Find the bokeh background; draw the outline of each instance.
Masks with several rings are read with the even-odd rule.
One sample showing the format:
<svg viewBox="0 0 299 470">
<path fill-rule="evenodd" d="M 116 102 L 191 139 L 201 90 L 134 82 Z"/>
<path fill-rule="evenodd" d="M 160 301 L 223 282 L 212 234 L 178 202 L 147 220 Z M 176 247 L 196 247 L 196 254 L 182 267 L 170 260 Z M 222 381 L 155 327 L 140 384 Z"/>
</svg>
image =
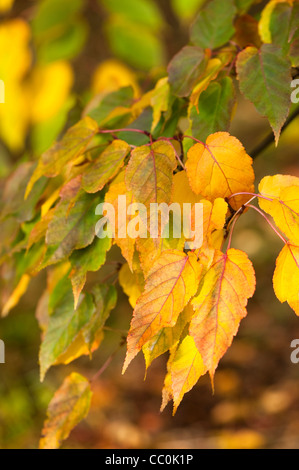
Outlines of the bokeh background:
<svg viewBox="0 0 299 470">
<path fill-rule="evenodd" d="M 249 212 L 238 221 L 233 237 L 232 246 L 245 250 L 253 261 L 257 278 L 257 290 L 232 346 L 222 360 L 216 373 L 214 396 L 208 377 L 203 377 L 185 397 L 174 418 L 170 405 L 163 413 L 159 412 L 166 361 L 166 356 L 155 360 L 144 381 L 144 361 L 140 354 L 122 377 L 121 370 L 126 348 L 119 345 L 129 326 L 132 310 L 124 294 L 119 290 L 119 303 L 110 318 L 103 343 L 92 359 L 80 358 L 70 365 L 52 367 L 42 385 L 39 380 L 38 354 L 40 333 L 35 314 L 36 303 L 45 287 L 44 273 L 34 279 L 18 306 L 5 318 L 0 319 L 0 337 L 6 344 L 6 364 L 0 364 L 0 448 L 36 448 L 49 401 L 68 373 L 75 370 L 91 379 L 111 357 L 110 365 L 93 381 L 93 398 L 91 411 L 86 419 L 73 431 L 63 448 L 187 448 L 299 448 L 299 366 L 290 361 L 290 342 L 299 336 L 299 320 L 287 305 L 281 305 L 273 294 L 272 279 L 276 257 L 281 247 L 281 242 L 258 214 Z M 136 98 L 152 87 L 158 78 L 165 76 L 167 62 L 188 40 L 188 27 L 203 0 L 0 0 L 0 78 L 6 85 L 6 103 L 0 105 L 0 193 L 5 179 L 20 161 L 37 159 L 65 129 L 75 122 L 90 99 L 128 85 L 133 85 Z M 258 182 L 264 175 L 282 173 L 299 176 L 298 157 L 299 121 L 297 117 L 282 135 L 278 148 L 271 144 L 254 162 Z M 252 105 L 240 96 L 230 132 L 241 140 L 249 154 L 270 132 L 269 123 L 258 115 Z M 91 280 L 100 280 L 109 274 L 109 267 L 92 276 Z M 120 253 L 113 248 L 109 260 L 119 260 Z M 2 278 L 0 287 L 6 284 Z"/>
</svg>

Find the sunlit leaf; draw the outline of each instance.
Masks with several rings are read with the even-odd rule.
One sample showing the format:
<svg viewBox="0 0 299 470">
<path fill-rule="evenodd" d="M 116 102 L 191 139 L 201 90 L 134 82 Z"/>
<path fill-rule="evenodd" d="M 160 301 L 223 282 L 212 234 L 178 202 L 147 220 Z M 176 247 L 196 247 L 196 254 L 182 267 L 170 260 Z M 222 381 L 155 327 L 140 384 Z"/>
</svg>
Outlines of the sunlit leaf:
<svg viewBox="0 0 299 470">
<path fill-rule="evenodd" d="M 135 308 L 127 341 L 127 354 L 123 370 L 125 371 L 129 364 L 146 342 L 164 327 L 173 327 L 176 323 L 179 315 L 187 304 L 191 297 L 197 290 L 201 268 L 194 253 L 186 254 L 177 250 L 170 250 L 162 253 L 155 263 L 146 280 L 144 292 L 138 300 Z"/>
<path fill-rule="evenodd" d="M 229 249 L 226 254 L 217 251 L 212 265 L 205 275 L 198 294 L 191 302 L 195 312 L 190 325 L 190 334 L 193 338 L 205 365 L 209 371 L 212 379 L 219 361 L 231 344 L 234 336 L 236 335 L 240 322 L 247 314 L 246 307 L 248 298 L 252 297 L 255 290 L 255 274 L 251 263 L 245 253 L 239 250 Z"/>
<path fill-rule="evenodd" d="M 200 194 L 212 201 L 218 197 L 225 198 L 235 193 L 253 190 L 254 174 L 252 166 L 252 159 L 246 152 L 239 140 L 225 132 L 219 132 L 209 136 L 204 144 L 198 143 L 191 147 L 188 153 L 188 159 L 186 163 L 187 173 L 191 187 L 196 194 Z M 236 196 L 230 200 L 232 207 L 237 208 L 244 203 L 244 196 Z"/>
</svg>

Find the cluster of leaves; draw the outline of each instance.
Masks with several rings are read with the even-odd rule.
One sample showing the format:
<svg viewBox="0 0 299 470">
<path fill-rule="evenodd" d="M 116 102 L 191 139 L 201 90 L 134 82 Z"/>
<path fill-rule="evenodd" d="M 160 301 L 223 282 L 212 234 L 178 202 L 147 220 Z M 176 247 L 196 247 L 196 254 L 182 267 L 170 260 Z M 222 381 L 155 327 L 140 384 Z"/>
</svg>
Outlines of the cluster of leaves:
<svg viewBox="0 0 299 470">
<path fill-rule="evenodd" d="M 39 358 L 42 380 L 50 367 L 57 364 L 67 364 L 82 355 L 90 355 L 101 343 L 105 323 L 116 304 L 116 290 L 113 283 L 96 284 L 89 289 L 85 288 L 87 273 L 98 271 L 105 263 L 107 253 L 113 243 L 119 247 L 125 262 L 117 273 L 119 282 L 134 309 L 128 338 L 124 371 L 139 351 L 143 352 L 147 369 L 155 358 L 169 351 L 163 394 L 162 410 L 171 399 L 176 410 L 184 396 L 207 371 L 212 382 L 218 363 L 230 345 L 246 312 L 246 306 L 255 289 L 255 276 L 253 267 L 245 252 L 231 248 L 232 233 L 239 217 L 251 208 L 260 213 L 283 241 L 284 246 L 277 259 L 273 282 L 276 296 L 299 314 L 299 178 L 286 175 L 267 176 L 260 182 L 256 193 L 252 158 L 246 152 L 240 141 L 228 133 L 236 101 L 235 83 L 261 114 L 268 118 L 277 142 L 291 105 L 290 99 L 292 71 L 298 65 L 299 1 L 270 1 L 257 19 L 246 12 L 255 1 L 241 0 L 211 0 L 202 6 L 191 27 L 191 42 L 170 61 L 167 76 L 160 79 L 154 88 L 137 99 L 133 87 L 124 87 L 91 101 L 78 122 L 35 163 L 22 163 L 6 182 L 1 217 L 1 257 L 3 277 L 6 282 L 2 293 L 4 316 L 12 309 L 26 290 L 31 278 L 43 269 L 47 269 L 47 288 L 41 297 L 37 309 L 37 317 L 43 334 Z M 151 203 L 203 203 L 203 245 L 197 250 L 184 250 L 185 236 L 163 238 L 160 230 L 158 239 L 121 237 L 125 227 L 117 226 L 114 239 L 95 237 L 95 226 L 99 219 L 95 212 L 96 206 L 103 201 L 113 204 L 117 215 L 118 196 L 126 195 L 127 204 L 138 202 L 149 208 Z M 82 376 L 71 374 L 58 391 L 50 404 L 41 447 L 57 447 L 76 423 L 86 415 L 90 401 L 90 383 Z M 139 229 L 139 214 L 128 214 L 127 222 Z M 259 207 L 250 204 L 258 199 Z M 274 219 L 276 228 L 266 215 Z"/>
</svg>

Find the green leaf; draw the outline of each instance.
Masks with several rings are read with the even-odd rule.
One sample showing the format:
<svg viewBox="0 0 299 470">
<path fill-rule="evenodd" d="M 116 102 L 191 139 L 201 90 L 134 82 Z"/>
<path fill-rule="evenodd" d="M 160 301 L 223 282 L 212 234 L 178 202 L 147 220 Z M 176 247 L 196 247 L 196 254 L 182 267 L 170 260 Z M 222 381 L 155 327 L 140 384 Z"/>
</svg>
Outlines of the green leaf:
<svg viewBox="0 0 299 470">
<path fill-rule="evenodd" d="M 233 0 L 212 0 L 202 9 L 201 9 L 192 26 L 191 27 L 191 41 L 197 46 L 204 48 L 215 49 L 227 43 L 234 33 L 235 30 L 233 25 L 233 21 L 236 14 L 236 8 Z"/>
<path fill-rule="evenodd" d="M 93 161 L 89 168 L 84 172 L 82 180 L 82 188 L 89 193 L 94 193 L 100 191 L 119 171 L 123 166 L 125 157 L 128 155 L 131 149 L 129 145 L 125 141 L 119 140 L 114 140 L 100 155 L 95 161 Z"/>
<path fill-rule="evenodd" d="M 196 83 L 203 74 L 207 64 L 207 58 L 204 50 L 198 47 L 190 46 L 185 46 L 172 59 L 168 67 L 169 80 L 174 94 L 179 97 L 184 97 L 189 95 Z"/>
<path fill-rule="evenodd" d="M 205 0 L 171 0 L 171 4 L 172 8 L 177 16 L 179 20 L 189 21 L 193 18 L 201 6 L 204 4 Z"/>
<path fill-rule="evenodd" d="M 293 67 L 299 67 L 299 29 L 294 35 L 290 48 L 289 56 Z"/>
<path fill-rule="evenodd" d="M 40 63 L 45 63 L 61 60 L 70 60 L 78 55 L 82 49 L 87 39 L 88 31 L 87 23 L 81 19 L 77 19 L 65 25 L 61 31 L 55 37 L 49 36 L 49 38 L 45 38 L 43 42 L 38 49 L 37 55 Z"/>
<path fill-rule="evenodd" d="M 133 23 L 143 24 L 154 30 L 159 30 L 163 24 L 163 19 L 159 9 L 157 5 L 154 1 L 150 0 L 126 0 L 125 2 L 122 0 L 100 0 L 104 5 L 110 12 L 124 17 Z"/>
<path fill-rule="evenodd" d="M 245 97 L 253 103 L 260 114 L 267 117 L 275 134 L 276 144 L 279 138 L 281 129 L 288 115 L 290 106 L 290 86 L 291 82 L 290 67 L 290 62 L 279 47 L 269 44 L 264 44 L 260 50 L 253 47 L 248 47 L 239 54 L 237 60 L 237 70 L 240 88 Z"/>
<path fill-rule="evenodd" d="M 202 141 L 205 141 L 209 135 L 219 131 L 224 131 L 229 130 L 230 120 L 231 122 L 233 108 L 235 101 L 235 91 L 232 79 L 230 77 L 226 77 L 217 82 L 212 82 L 205 91 L 201 93 L 198 103 L 198 107 L 192 106 L 189 113 L 189 117 L 191 124 L 192 135 Z"/>
<path fill-rule="evenodd" d="M 242 14 L 246 13 L 252 5 L 253 4 L 255 3 L 255 0 L 235 0 L 236 8 L 237 6 L 238 11 Z"/>
<path fill-rule="evenodd" d="M 31 180 L 36 165 L 30 162 L 26 162 L 20 164 L 7 180 L 3 192 L 1 199 L 2 211 L 1 209 L 0 219 L 12 214 L 20 222 L 30 221 L 35 215 L 35 208 L 46 186 L 47 182 L 46 178 L 41 178 L 36 184 L 32 184 L 32 191 L 28 198 L 24 200 L 27 183 Z"/>
<path fill-rule="evenodd" d="M 147 71 L 154 67 L 160 66 L 164 64 L 164 58 L 165 54 L 163 46 L 158 36 L 150 30 L 140 24 L 133 24 L 119 17 L 111 18 L 106 28 L 111 49 L 113 53 L 127 63 L 139 69 Z"/>
<path fill-rule="evenodd" d="M 72 284 L 75 302 L 75 309 L 79 300 L 79 296 L 85 284 L 87 272 L 93 272 L 98 271 L 105 262 L 106 258 L 106 254 L 109 250 L 111 246 L 112 240 L 108 237 L 101 239 L 96 237 L 93 243 L 88 247 L 84 249 L 74 251 L 70 257 L 71 269 L 70 277 Z"/>
<path fill-rule="evenodd" d="M 94 196 L 81 192 L 78 197 L 74 205 L 70 206 L 68 199 L 61 200 L 55 208 L 53 217 L 48 226 L 46 237 L 46 244 L 53 250 L 47 264 L 52 264 L 63 259 L 69 255 L 76 249 L 81 249 L 86 247 L 91 244 L 95 236 L 95 226 L 99 218 L 95 214 L 95 209 L 98 204 L 103 201 L 102 196 Z"/>
<path fill-rule="evenodd" d="M 58 284 L 63 293 L 57 293 L 57 288 L 50 297 L 49 306 L 51 313 L 41 346 L 39 355 L 41 380 L 43 381 L 46 373 L 51 366 L 62 363 L 67 364 L 83 354 L 90 354 L 92 350 L 98 347 L 102 339 L 103 334 L 102 329 L 111 311 L 114 307 L 116 303 L 116 291 L 114 287 L 104 285 L 98 286 L 93 290 L 93 295 L 88 293 L 82 294 L 77 308 L 74 309 L 73 297 L 70 280 L 65 278 Z"/>
<path fill-rule="evenodd" d="M 66 439 L 72 430 L 88 413 L 90 406 L 92 394 L 89 381 L 84 377 L 77 373 L 71 373 L 64 381 L 62 385 L 56 392 L 49 405 L 47 412 L 48 419 L 46 421 L 42 433 L 42 437 L 40 441 L 40 449 L 56 449 L 60 447 L 62 441 Z"/>
<path fill-rule="evenodd" d="M 54 311 L 50 317 L 47 329 L 40 348 L 39 360 L 40 364 L 40 373 L 41 381 L 43 381 L 46 373 L 52 365 L 62 363 L 68 363 L 65 358 L 61 359 L 62 355 L 67 353 L 68 349 L 81 332 L 87 327 L 96 311 L 93 297 L 89 294 L 82 294 L 81 300 L 76 310 L 74 310 L 73 297 L 70 280 L 65 279 L 68 284 L 68 288 L 64 297 L 55 307 Z M 76 353 L 73 353 L 70 360 L 77 358 Z"/>
<path fill-rule="evenodd" d="M 33 32 L 37 35 L 44 35 L 47 30 L 57 27 L 57 25 L 62 24 L 69 21 L 69 19 L 78 13 L 82 9 L 83 5 L 83 0 L 64 0 L 63 2 L 60 0 L 44 0 L 39 2 L 37 10 L 35 12 L 32 23 Z"/>
<path fill-rule="evenodd" d="M 28 184 L 25 195 L 26 199 L 31 191 L 34 184 L 41 176 L 54 177 L 58 175 L 64 168 L 67 163 L 74 161 L 80 156 L 82 155 L 98 131 L 98 125 L 94 120 L 87 116 L 86 117 L 70 128 L 64 136 L 61 141 L 57 142 L 48 150 L 42 155 L 34 172 Z"/>
<path fill-rule="evenodd" d="M 92 100 L 87 107 L 86 112 L 89 116 L 97 122 L 100 127 L 108 127 L 116 124 L 118 127 L 118 121 L 122 122 L 122 120 L 126 119 L 130 114 L 130 107 L 132 106 L 134 98 L 134 89 L 130 86 L 126 86 L 128 87 L 123 87 L 116 91 L 109 93 L 103 97 L 99 95 Z M 121 115 L 113 119 L 109 119 L 109 115 L 117 108 L 128 108 L 127 115 Z M 101 100 L 98 102 L 99 98 Z"/>
</svg>

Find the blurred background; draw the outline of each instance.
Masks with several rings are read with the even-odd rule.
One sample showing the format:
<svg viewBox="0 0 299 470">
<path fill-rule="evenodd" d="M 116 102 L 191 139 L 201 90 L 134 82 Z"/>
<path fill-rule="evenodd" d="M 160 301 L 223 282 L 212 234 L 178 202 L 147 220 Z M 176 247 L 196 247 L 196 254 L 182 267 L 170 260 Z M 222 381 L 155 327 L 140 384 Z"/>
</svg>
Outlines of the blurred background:
<svg viewBox="0 0 299 470">
<path fill-rule="evenodd" d="M 246 251 L 253 262 L 257 278 L 257 290 L 232 346 L 221 361 L 215 377 L 215 392 L 213 396 L 208 377 L 202 377 L 192 391 L 187 394 L 174 417 L 170 405 L 160 414 L 161 395 L 167 358 L 163 356 L 155 360 L 144 381 L 144 361 L 140 354 L 122 377 L 121 370 L 126 348 L 119 345 L 129 326 L 132 310 L 124 294 L 119 290 L 119 303 L 110 318 L 103 343 L 92 359 L 80 358 L 68 366 L 52 367 L 42 385 L 39 380 L 38 354 L 40 333 L 35 314 L 36 304 L 45 286 L 45 274 L 36 277 L 19 304 L 7 317 L 0 320 L 0 338 L 6 342 L 6 364 L 0 364 L 0 448 L 36 448 L 49 401 L 68 373 L 75 370 L 91 379 L 112 355 L 111 363 L 93 383 L 92 409 L 88 416 L 71 434 L 64 448 L 276 448 L 299 448 L 299 366 L 290 361 L 290 342 L 299 336 L 299 320 L 287 305 L 279 303 L 273 292 L 272 279 L 276 257 L 281 249 L 281 242 L 258 214 L 249 212 L 239 220 L 233 235 L 232 246 Z M 135 99 L 153 86 L 158 78 L 165 76 L 167 63 L 176 52 L 188 42 L 188 27 L 204 0 L 0 0 L 0 79 L 5 82 L 5 105 L 0 105 L 0 193 L 6 176 L 10 174 L 19 162 L 37 159 L 67 127 L 77 121 L 87 103 L 96 96 L 102 96 L 123 86 L 133 85 Z M 283 173 L 299 176 L 298 159 L 299 118 L 285 130 L 277 149 L 271 144 L 255 161 L 254 166 L 258 182 L 265 175 Z M 249 154 L 270 132 L 269 123 L 258 115 L 252 105 L 240 96 L 230 132 L 241 140 Z M 90 281 L 103 279 L 109 272 L 109 268 L 91 276 Z M 113 248 L 109 260 L 119 260 L 120 253 Z"/>
</svg>

